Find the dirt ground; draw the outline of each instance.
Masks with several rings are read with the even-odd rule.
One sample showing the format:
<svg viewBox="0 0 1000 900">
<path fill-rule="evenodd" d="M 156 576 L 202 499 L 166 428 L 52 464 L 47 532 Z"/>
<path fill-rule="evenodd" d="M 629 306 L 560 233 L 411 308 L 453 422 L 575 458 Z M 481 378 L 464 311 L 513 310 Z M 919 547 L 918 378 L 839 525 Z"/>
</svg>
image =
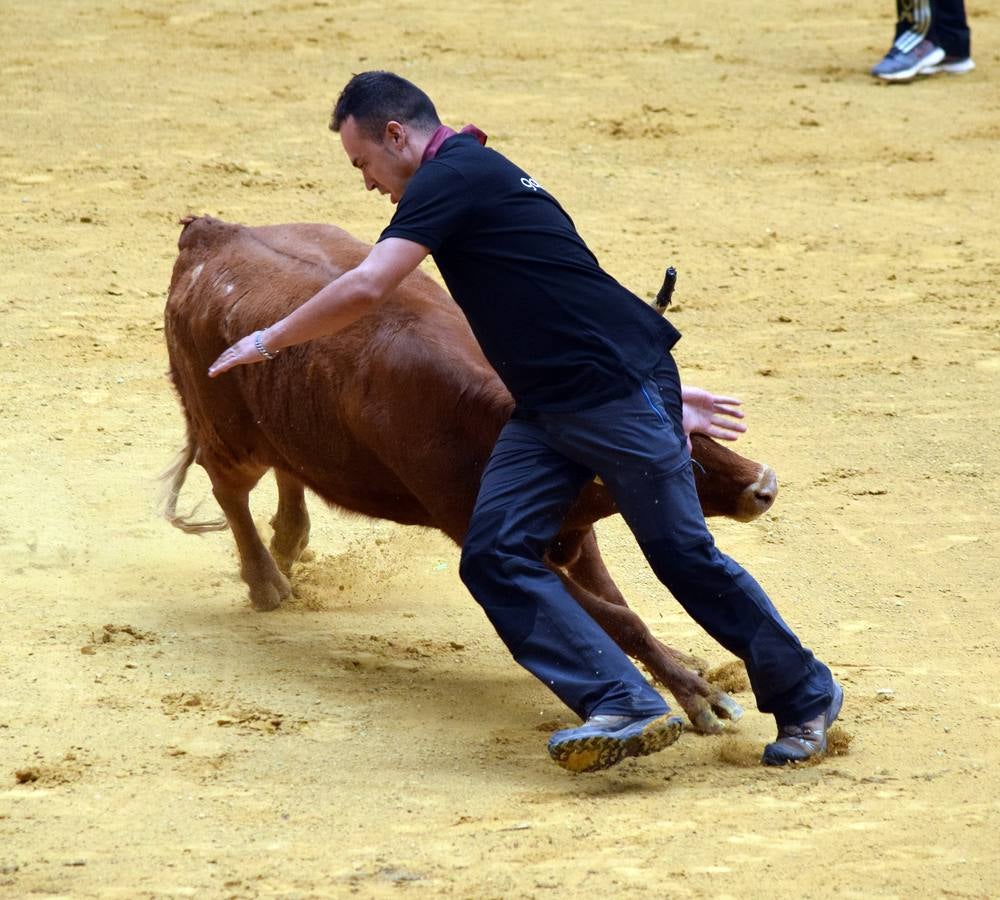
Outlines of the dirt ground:
<svg viewBox="0 0 1000 900">
<path fill-rule="evenodd" d="M 0 895 L 7 897 L 772 897 L 990 897 L 1000 895 L 1000 703 L 997 623 L 1000 321 L 995 295 L 1000 272 L 1000 16 L 989 2 L 969 3 L 977 71 L 886 87 L 866 75 L 891 38 L 891 3 L 553 2 L 430 2 L 4 0 L 0 26 L 0 500 L 0 565 L 6 582 L 0 655 Z M 161 316 L 182 214 L 203 212 L 251 224 L 328 220 L 372 241 L 392 211 L 386 198 L 366 194 L 326 126 L 331 102 L 353 71 L 393 68 L 429 89 L 447 123 L 474 122 L 563 202 L 607 268 L 643 296 L 653 296 L 666 263 L 680 270 L 673 320 L 685 334 L 676 351 L 686 381 L 742 397 L 751 427 L 740 449 L 778 469 L 782 491 L 772 512 L 753 524 L 715 522 L 718 543 L 756 574 L 805 641 L 829 662 L 848 692 L 840 734 L 850 751 L 804 769 L 768 771 L 754 763 L 774 724 L 739 693 L 748 715 L 724 737 L 685 736 L 670 750 L 599 775 L 571 777 L 548 761 L 545 739 L 572 715 L 514 664 L 457 578 L 457 552 L 439 535 L 341 515 L 312 500 L 314 557 L 294 571 L 295 600 L 271 615 L 249 609 L 228 533 L 186 537 L 156 517 L 157 476 L 182 444 L 182 416 L 167 380 Z M 599 527 L 616 578 L 659 637 L 718 662 L 727 661 L 653 580 L 620 520 Z M 275 497 L 269 480 L 255 494 L 255 514 L 265 530 Z M 185 507 L 211 496 L 200 470 L 185 492 Z"/>
</svg>

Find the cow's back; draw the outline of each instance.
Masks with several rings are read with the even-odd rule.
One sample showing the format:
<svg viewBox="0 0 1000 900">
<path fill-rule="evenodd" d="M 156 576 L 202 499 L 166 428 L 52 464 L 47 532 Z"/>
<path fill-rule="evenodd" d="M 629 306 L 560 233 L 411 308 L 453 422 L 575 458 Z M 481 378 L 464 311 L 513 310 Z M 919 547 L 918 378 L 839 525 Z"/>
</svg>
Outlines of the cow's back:
<svg viewBox="0 0 1000 900">
<path fill-rule="evenodd" d="M 484 359 L 462 315 L 449 296 L 425 274 L 415 271 L 372 313 L 337 334 L 283 350 L 274 361 L 235 369 L 215 379 L 207 379 L 207 367 L 234 341 L 282 318 L 335 278 L 362 261 L 370 248 L 340 229 L 325 225 L 285 225 L 250 228 L 205 217 L 185 221 L 167 303 L 165 329 L 173 380 L 184 405 L 190 433 L 203 458 L 226 466 L 277 467 L 293 474 L 328 501 L 373 516 L 446 528 L 468 516 L 481 468 L 512 405 L 508 394 Z"/>
</svg>

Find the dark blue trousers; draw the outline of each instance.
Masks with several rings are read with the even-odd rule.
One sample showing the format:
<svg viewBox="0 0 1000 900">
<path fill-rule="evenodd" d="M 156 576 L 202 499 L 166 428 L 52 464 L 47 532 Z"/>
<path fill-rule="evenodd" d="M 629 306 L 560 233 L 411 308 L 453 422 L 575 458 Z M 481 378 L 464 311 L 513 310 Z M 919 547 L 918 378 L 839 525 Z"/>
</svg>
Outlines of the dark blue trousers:
<svg viewBox="0 0 1000 900">
<path fill-rule="evenodd" d="M 655 574 L 694 619 L 725 648 L 745 662 L 759 710 L 774 713 L 780 725 L 809 720 L 827 707 L 833 694 L 830 670 L 796 639 L 756 580 L 714 545 L 698 501 L 683 429 L 680 383 L 675 363 L 668 354 L 656 372 L 628 396 L 578 413 L 515 414 L 503 430 L 488 463 L 463 548 L 460 574 L 518 663 L 530 671 L 583 719 L 595 714 L 650 715 L 667 710 L 663 700 L 620 649 L 566 591 L 560 579 L 544 565 L 543 556 L 580 489 L 596 472 L 608 487 Z"/>
<path fill-rule="evenodd" d="M 947 55 L 962 58 L 969 57 L 971 52 L 970 30 L 967 21 L 964 0 L 897 0 L 897 21 L 894 40 L 900 48 L 907 52 L 921 40 L 925 38 L 943 49 Z"/>
</svg>

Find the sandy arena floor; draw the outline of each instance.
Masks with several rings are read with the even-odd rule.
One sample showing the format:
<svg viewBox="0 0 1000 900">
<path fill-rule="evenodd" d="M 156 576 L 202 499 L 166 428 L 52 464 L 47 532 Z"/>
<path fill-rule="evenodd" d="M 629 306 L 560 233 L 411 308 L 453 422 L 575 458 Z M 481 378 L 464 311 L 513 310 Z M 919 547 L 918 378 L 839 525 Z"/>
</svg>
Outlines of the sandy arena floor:
<svg viewBox="0 0 1000 900">
<path fill-rule="evenodd" d="M 1000 15 L 984 0 L 969 4 L 978 70 L 899 87 L 876 84 L 865 72 L 889 45 L 892 3 L 638 2 L 339 3 L 332 0 L 5 0 L 0 18 L 0 503 L 0 566 L 6 578 L 0 669 L 0 897 L 64 897 L 991 897 L 1000 895 L 1000 668 L 997 620 L 1000 348 L 1000 87 Z M 725 737 L 686 735 L 669 751 L 595 776 L 570 777 L 546 758 L 547 732 L 571 716 L 512 662 L 456 576 L 457 552 L 439 535 L 346 517 L 312 502 L 314 558 L 295 570 L 296 600 L 272 615 L 249 609 L 229 534 L 187 537 L 156 517 L 157 476 L 183 442 L 180 412 L 167 380 L 161 316 L 182 214 L 206 212 L 242 222 L 331 221 L 371 241 L 392 212 L 386 199 L 366 194 L 326 126 L 331 101 L 353 71 L 391 67 L 426 87 L 451 125 L 474 121 L 564 203 L 608 270 L 647 297 L 670 262 L 680 270 L 673 320 L 686 334 L 676 353 L 687 381 L 742 397 L 751 428 L 739 449 L 776 466 L 783 489 L 773 512 L 752 525 L 716 522 L 717 541 L 760 579 L 805 641 L 830 663 L 848 691 L 841 727 L 850 752 L 800 770 L 767 771 L 752 762 L 773 730 L 745 692 L 746 717 Z M 619 520 L 599 528 L 615 577 L 660 637 L 718 662 L 727 660 L 659 589 Z M 275 497 L 269 480 L 254 498 L 263 529 Z M 184 499 L 214 504 L 200 470 Z"/>
</svg>

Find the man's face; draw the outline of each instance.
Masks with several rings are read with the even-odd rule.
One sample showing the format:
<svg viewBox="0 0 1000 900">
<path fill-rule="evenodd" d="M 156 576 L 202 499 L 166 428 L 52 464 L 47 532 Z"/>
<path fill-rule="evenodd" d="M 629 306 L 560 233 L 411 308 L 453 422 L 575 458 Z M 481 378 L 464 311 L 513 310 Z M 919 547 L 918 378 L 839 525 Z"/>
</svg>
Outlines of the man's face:
<svg viewBox="0 0 1000 900">
<path fill-rule="evenodd" d="M 414 159 L 414 149 L 411 145 L 406 127 L 395 121 L 387 123 L 382 142 L 375 141 L 362 131 L 353 117 L 349 117 L 341 123 L 340 136 L 345 152 L 353 165 L 361 171 L 367 191 L 376 189 L 383 194 L 388 194 L 393 204 L 397 204 L 410 179 L 419 165 L 419 159 Z"/>
</svg>

